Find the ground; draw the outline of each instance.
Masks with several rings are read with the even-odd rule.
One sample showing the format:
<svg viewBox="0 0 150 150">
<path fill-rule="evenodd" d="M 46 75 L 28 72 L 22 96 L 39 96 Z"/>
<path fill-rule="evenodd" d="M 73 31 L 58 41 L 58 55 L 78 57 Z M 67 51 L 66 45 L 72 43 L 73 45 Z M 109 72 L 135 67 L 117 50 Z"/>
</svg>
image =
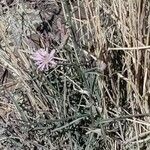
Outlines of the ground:
<svg viewBox="0 0 150 150">
<path fill-rule="evenodd" d="M 150 2 L 147 0 L 132 0 L 64 0 L 1 0 L 0 3 L 0 105 L 0 149 L 17 150 L 81 150 L 148 150 L 150 149 L 150 142 L 149 138 L 150 130 L 149 126 L 150 94 L 150 70 L 149 52 L 150 48 Z M 48 69 L 38 69 L 37 58 L 33 58 L 34 54 L 40 50 L 42 50 L 44 54 L 41 54 L 39 63 L 45 63 L 45 53 L 48 55 L 55 51 L 54 56 L 50 57 L 54 60 L 47 60 L 48 64 Z M 56 66 L 49 65 L 55 60 Z"/>
</svg>

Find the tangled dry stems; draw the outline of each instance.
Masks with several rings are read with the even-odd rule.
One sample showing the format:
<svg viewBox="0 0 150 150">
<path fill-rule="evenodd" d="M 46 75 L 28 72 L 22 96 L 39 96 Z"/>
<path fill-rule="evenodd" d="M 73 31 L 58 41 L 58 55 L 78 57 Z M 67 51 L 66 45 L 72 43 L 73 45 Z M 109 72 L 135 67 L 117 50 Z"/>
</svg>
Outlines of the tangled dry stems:
<svg viewBox="0 0 150 150">
<path fill-rule="evenodd" d="M 71 1 L 64 0 L 62 1 L 53 1 L 48 1 L 40 5 L 35 10 L 36 3 L 32 2 L 32 8 L 29 2 L 17 2 L 13 8 L 8 7 L 7 12 L 1 12 L 0 21 L 0 45 L 1 83 L 0 110 L 1 122 L 0 126 L 1 130 L 0 147 L 8 149 L 74 149 L 80 149 L 93 150 L 97 149 L 120 150 L 136 149 L 137 150 L 150 148 L 149 141 L 149 108 L 150 106 L 149 101 L 150 73 L 149 69 L 150 63 L 149 59 L 150 41 L 150 2 L 147 0 L 143 1 L 118 0 L 93 0 Z M 42 22 L 39 12 L 47 19 L 47 15 L 53 15 L 53 12 L 48 13 L 49 9 L 53 3 L 57 12 L 58 5 L 62 7 L 59 15 L 55 14 L 56 19 L 52 20 L 52 26 L 47 28 L 51 38 L 48 42 L 49 49 L 55 48 L 59 57 L 69 61 L 59 65 L 54 69 L 44 72 L 37 72 L 36 67 L 30 58 L 30 53 L 41 47 L 47 46 L 42 34 L 36 30 L 36 26 Z M 56 23 L 58 18 L 62 19 L 65 26 L 69 31 L 69 38 L 60 49 L 59 37 L 55 37 L 57 29 Z M 99 65 L 102 62 L 106 64 L 106 70 L 99 70 Z M 28 37 L 33 38 L 30 41 Z"/>
</svg>

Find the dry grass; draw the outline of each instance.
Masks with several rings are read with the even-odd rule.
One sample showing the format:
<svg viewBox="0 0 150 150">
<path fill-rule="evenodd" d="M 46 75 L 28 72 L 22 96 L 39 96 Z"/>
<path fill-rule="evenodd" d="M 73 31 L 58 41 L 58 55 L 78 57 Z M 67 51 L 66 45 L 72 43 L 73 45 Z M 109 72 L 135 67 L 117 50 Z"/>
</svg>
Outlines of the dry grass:
<svg viewBox="0 0 150 150">
<path fill-rule="evenodd" d="M 85 0 L 70 1 L 72 0 L 52 1 L 48 1 L 40 5 L 40 0 L 37 9 L 33 9 L 33 5 L 35 6 L 36 2 L 29 6 L 27 2 L 19 2 L 18 0 L 12 8 L 8 7 L 8 11 L 3 10 L 0 15 L 0 67 L 1 83 L 0 88 L 1 92 L 0 97 L 0 129 L 0 149 L 34 149 L 45 150 L 49 149 L 78 150 L 82 149 L 89 150 L 103 149 L 106 150 L 150 150 L 150 111 L 150 53 L 150 2 L 147 0 Z M 47 43 L 50 48 L 56 48 L 58 56 L 68 60 L 54 68 L 44 72 L 37 71 L 33 61 L 30 58 L 31 53 L 41 47 L 46 47 Z M 38 14 L 41 12 L 46 16 L 48 8 L 61 6 L 61 11 L 59 15 L 56 14 L 55 18 L 52 23 L 51 32 L 52 41 L 46 43 L 42 34 L 37 31 L 36 27 L 42 20 Z M 56 23 L 58 18 L 62 19 L 68 31 L 69 35 L 68 41 L 58 41 L 56 36 L 57 25 Z M 101 69 L 101 64 L 106 64 L 106 70 Z M 27 38 L 32 36 L 33 41 Z"/>
</svg>

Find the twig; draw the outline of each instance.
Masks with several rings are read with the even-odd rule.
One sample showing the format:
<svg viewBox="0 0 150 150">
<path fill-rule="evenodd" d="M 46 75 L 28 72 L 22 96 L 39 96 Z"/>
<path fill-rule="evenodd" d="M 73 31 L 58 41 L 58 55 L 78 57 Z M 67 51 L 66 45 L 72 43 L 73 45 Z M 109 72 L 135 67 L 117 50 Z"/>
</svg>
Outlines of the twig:
<svg viewBox="0 0 150 150">
<path fill-rule="evenodd" d="M 112 48 L 108 48 L 108 50 L 141 50 L 150 49 L 150 46 L 146 46 L 142 47 L 124 47 Z"/>
<path fill-rule="evenodd" d="M 128 115 L 120 117 L 113 118 L 105 119 L 100 121 L 100 124 L 104 123 L 108 123 L 120 120 L 123 120 L 128 118 L 139 117 L 143 117 L 150 116 L 150 113 L 147 113 L 143 114 L 137 114 L 131 115 L 133 114 L 129 115 Z"/>
</svg>

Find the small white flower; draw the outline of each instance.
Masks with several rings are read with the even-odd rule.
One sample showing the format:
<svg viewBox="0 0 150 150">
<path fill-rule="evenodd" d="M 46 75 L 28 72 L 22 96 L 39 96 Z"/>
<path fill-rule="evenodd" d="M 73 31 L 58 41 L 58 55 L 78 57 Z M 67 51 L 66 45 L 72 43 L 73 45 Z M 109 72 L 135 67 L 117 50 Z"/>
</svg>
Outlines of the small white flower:
<svg viewBox="0 0 150 150">
<path fill-rule="evenodd" d="M 106 64 L 102 61 L 101 60 L 97 62 L 97 65 L 100 72 L 101 70 L 101 72 L 105 70 L 106 68 Z"/>
</svg>

